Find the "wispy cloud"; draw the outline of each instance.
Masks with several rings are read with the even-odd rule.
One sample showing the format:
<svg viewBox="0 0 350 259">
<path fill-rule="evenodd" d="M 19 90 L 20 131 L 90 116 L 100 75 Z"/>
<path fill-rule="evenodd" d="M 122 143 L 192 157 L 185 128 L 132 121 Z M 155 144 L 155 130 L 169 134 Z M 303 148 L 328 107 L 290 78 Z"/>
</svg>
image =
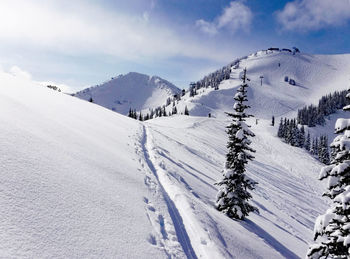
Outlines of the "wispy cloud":
<svg viewBox="0 0 350 259">
<path fill-rule="evenodd" d="M 239 30 L 245 30 L 245 31 L 249 30 L 250 25 L 252 21 L 253 16 L 252 12 L 249 7 L 245 5 L 242 1 L 232 1 L 229 6 L 224 9 L 221 15 L 217 17 L 211 22 L 206 21 L 202 19 L 196 21 L 196 26 L 203 32 L 212 35 L 216 34 L 222 29 L 226 29 L 233 33 Z"/>
<path fill-rule="evenodd" d="M 296 0 L 295 1 L 287 3 L 284 8 L 284 9 L 277 12 L 277 21 L 281 24 L 283 29 L 288 30 L 294 30 L 305 31 L 316 30 L 327 27 L 334 26 L 338 26 L 343 24 L 347 22 L 350 18 L 350 0 Z"/>
<path fill-rule="evenodd" d="M 208 22 L 202 19 L 200 19 L 196 21 L 196 26 L 203 32 L 212 35 L 214 35 L 218 33 L 218 28 L 216 24 L 212 22 Z"/>
<path fill-rule="evenodd" d="M 226 54 L 213 53 L 210 47 L 189 34 L 185 35 L 178 31 L 157 21 L 150 19 L 148 12 L 132 15 L 112 10 L 107 10 L 100 6 L 92 5 L 91 2 L 78 0 L 74 1 L 47 1 L 35 0 L 31 1 L 19 0 L 1 0 L 0 5 L 0 42 L 8 44 L 17 44 L 21 43 L 42 50 L 59 52 L 70 55 L 89 54 L 99 55 L 104 54 L 128 60 L 138 60 L 146 58 L 164 58 L 178 56 L 183 56 L 193 58 L 204 58 L 216 60 L 224 59 Z M 151 1 L 149 9 L 154 9 L 155 1 Z"/>
</svg>

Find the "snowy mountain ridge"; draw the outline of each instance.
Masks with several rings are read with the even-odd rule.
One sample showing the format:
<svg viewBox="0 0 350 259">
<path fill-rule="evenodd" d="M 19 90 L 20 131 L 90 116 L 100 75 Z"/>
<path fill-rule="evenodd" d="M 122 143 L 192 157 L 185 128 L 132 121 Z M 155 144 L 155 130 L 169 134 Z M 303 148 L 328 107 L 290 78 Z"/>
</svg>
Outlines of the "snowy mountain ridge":
<svg viewBox="0 0 350 259">
<path fill-rule="evenodd" d="M 268 118 L 282 116 L 295 116 L 297 109 L 310 104 L 316 104 L 321 96 L 338 91 L 347 89 L 350 77 L 350 54 L 328 55 L 313 55 L 302 53 L 298 53 L 294 55 L 288 52 L 272 51 L 259 51 L 241 59 L 238 64 L 231 67 L 230 79 L 221 80 L 217 91 L 209 85 L 208 86 L 197 90 L 197 95 L 190 97 L 190 91 L 177 102 L 177 111 L 184 111 L 186 105 L 190 111 L 190 114 L 196 116 L 206 116 L 210 113 L 215 116 L 221 116 L 221 110 L 230 111 L 232 104 L 232 97 L 240 83 L 240 79 L 244 68 L 247 68 L 247 72 L 250 88 L 248 94 L 249 103 L 252 108 L 251 112 L 258 118 Z M 288 83 L 292 79 L 295 83 L 295 85 Z M 166 109 L 171 112 L 171 106 Z M 285 82 L 286 77 L 288 78 L 288 82 Z"/>
<path fill-rule="evenodd" d="M 95 103 L 107 108 L 125 115 L 127 114 L 130 108 L 138 110 L 159 106 L 160 104 L 165 103 L 167 98 L 172 97 L 180 92 L 180 89 L 171 83 L 157 76 L 150 76 L 134 72 L 131 72 L 125 75 L 120 75 L 99 85 L 85 89 L 73 95 L 77 97 L 86 100 L 91 100 Z"/>
</svg>

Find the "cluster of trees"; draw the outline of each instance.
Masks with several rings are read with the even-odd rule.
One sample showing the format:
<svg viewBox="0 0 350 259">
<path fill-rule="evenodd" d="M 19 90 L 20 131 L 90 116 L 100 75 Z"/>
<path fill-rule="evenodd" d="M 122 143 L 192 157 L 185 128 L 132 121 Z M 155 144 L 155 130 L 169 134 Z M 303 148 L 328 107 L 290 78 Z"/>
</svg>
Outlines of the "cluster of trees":
<svg viewBox="0 0 350 259">
<path fill-rule="evenodd" d="M 61 89 L 59 87 L 52 85 L 47 85 L 47 87 L 51 89 L 56 91 L 61 92 Z"/>
<path fill-rule="evenodd" d="M 313 139 L 312 144 L 308 147 L 310 148 L 309 152 L 321 162 L 327 165 L 329 165 L 330 161 L 330 155 L 328 147 L 328 137 L 325 135 L 323 135 L 318 138 L 316 137 Z"/>
<path fill-rule="evenodd" d="M 350 130 L 350 119 L 340 118 L 335 125 L 335 130 L 338 135 L 331 144 L 332 152 L 332 160 L 329 166 L 323 167 L 319 175 L 319 180 L 328 179 L 327 191 L 322 195 L 328 197 L 331 201 L 331 206 L 325 213 L 317 218 L 314 229 L 314 241 L 321 237 L 316 244 L 311 245 L 307 253 L 307 258 L 313 259 L 324 258 L 350 258 L 350 183 L 350 144 L 350 135 L 346 133 Z M 346 105 L 342 110 L 350 111 L 350 105 Z M 350 93 L 346 97 L 350 99 Z"/>
<path fill-rule="evenodd" d="M 273 51 L 285 52 L 289 52 L 293 54 L 294 56 L 296 53 L 300 53 L 300 51 L 297 47 L 293 47 L 292 50 L 287 48 L 282 48 L 282 49 L 275 47 L 270 47 L 272 48 L 268 48 L 266 51 L 265 49 L 266 53 L 267 54 L 268 54 L 270 50 L 273 54 Z"/>
<path fill-rule="evenodd" d="M 314 137 L 311 143 L 311 137 L 309 131 L 306 135 L 304 124 L 299 128 L 295 118 L 290 120 L 285 118 L 281 119 L 278 130 L 278 137 L 284 139 L 285 142 L 293 146 L 303 148 L 309 152 L 321 162 L 325 164 L 329 164 L 330 160 L 330 155 L 328 147 L 328 141 L 327 136 Z"/>
<path fill-rule="evenodd" d="M 141 111 L 138 114 L 135 109 L 129 109 L 128 116 L 137 120 L 144 121 L 152 119 L 158 117 L 164 117 L 171 116 L 178 113 L 176 106 L 173 106 L 172 111 L 167 113 L 166 111 L 166 107 L 165 106 L 159 107 L 158 107 L 154 109 L 150 109 L 149 113 L 146 113 L 144 116 Z M 189 112 L 187 106 L 185 106 L 185 109 L 183 113 L 180 114 L 189 115 Z"/>
<path fill-rule="evenodd" d="M 319 101 L 318 105 L 312 105 L 306 106 L 298 111 L 297 119 L 299 124 L 304 125 L 311 127 L 318 125 L 324 125 L 325 121 L 325 117 L 329 115 L 334 113 L 349 103 L 350 102 L 346 98 L 347 90 L 343 91 L 337 91 L 333 93 L 322 97 Z"/>
<path fill-rule="evenodd" d="M 209 88 L 209 87 L 213 88 L 217 91 L 219 89 L 219 85 L 221 81 L 226 80 L 230 78 L 231 71 L 232 67 L 234 69 L 240 68 L 239 67 L 240 60 L 245 58 L 247 57 L 242 57 L 244 58 L 237 59 L 229 64 L 214 72 L 209 74 L 202 79 L 194 83 L 191 83 L 190 88 L 189 86 L 190 97 L 192 97 L 196 95 L 198 90 L 202 88 Z"/>
</svg>

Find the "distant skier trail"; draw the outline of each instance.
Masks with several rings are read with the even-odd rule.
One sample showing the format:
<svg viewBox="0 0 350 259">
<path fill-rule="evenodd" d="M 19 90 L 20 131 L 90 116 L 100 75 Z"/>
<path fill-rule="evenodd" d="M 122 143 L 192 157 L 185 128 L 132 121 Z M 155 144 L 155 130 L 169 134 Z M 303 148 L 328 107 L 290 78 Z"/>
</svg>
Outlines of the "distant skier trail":
<svg viewBox="0 0 350 259">
<path fill-rule="evenodd" d="M 167 205 L 169 213 L 173 222 L 178 240 L 182 247 L 185 254 L 186 254 L 187 258 L 191 258 L 196 259 L 197 257 L 192 247 L 190 239 L 186 231 L 182 218 L 175 205 L 162 185 L 159 179 L 157 170 L 155 165 L 153 164 L 151 155 L 149 149 L 150 144 L 149 141 L 150 141 L 148 136 L 149 132 L 148 128 L 144 124 L 143 128 L 143 132 L 142 147 L 145 160 L 150 170 L 154 175 L 158 182 L 161 191 L 163 195 Z"/>
</svg>

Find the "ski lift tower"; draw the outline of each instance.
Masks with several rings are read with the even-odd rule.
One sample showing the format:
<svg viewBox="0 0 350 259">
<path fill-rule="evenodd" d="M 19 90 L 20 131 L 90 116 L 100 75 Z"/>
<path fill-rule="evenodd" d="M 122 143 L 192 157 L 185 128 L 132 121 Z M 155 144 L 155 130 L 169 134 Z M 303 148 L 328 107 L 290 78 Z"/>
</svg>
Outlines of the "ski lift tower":
<svg viewBox="0 0 350 259">
<path fill-rule="evenodd" d="M 261 75 L 260 77 L 261 83 L 261 87 L 262 85 L 262 84 L 264 76 Z"/>
</svg>

